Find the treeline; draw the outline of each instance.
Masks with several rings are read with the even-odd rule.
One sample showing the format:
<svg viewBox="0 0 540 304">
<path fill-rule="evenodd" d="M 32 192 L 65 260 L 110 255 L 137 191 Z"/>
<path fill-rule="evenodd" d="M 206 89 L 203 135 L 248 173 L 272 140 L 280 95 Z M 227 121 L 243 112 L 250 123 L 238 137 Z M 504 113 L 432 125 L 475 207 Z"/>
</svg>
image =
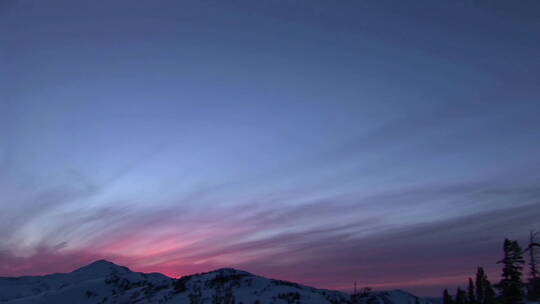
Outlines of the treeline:
<svg viewBox="0 0 540 304">
<path fill-rule="evenodd" d="M 443 304 L 523 304 L 525 299 L 532 301 L 540 301 L 540 278 L 537 265 L 537 258 L 535 254 L 535 248 L 540 246 L 534 239 L 538 232 L 532 233 L 528 247 L 523 251 L 518 242 L 514 240 L 505 239 L 503 247 L 504 254 L 502 259 L 496 263 L 502 264 L 502 270 L 501 279 L 497 284 L 492 285 L 487 275 L 482 267 L 478 267 L 475 279 L 469 278 L 467 290 L 458 287 L 456 292 L 453 297 L 446 288 L 443 293 Z M 523 279 L 523 271 L 526 264 L 525 260 L 523 256 L 524 252 L 529 254 L 529 268 L 528 278 L 525 283 Z"/>
<path fill-rule="evenodd" d="M 444 290 L 443 295 L 443 304 L 497 304 L 496 293 L 492 285 L 482 267 L 478 267 L 476 275 L 476 279 L 473 283 L 473 278 L 469 278 L 469 283 L 467 291 L 464 290 L 458 287 L 454 298 L 449 293 L 447 289 Z"/>
</svg>

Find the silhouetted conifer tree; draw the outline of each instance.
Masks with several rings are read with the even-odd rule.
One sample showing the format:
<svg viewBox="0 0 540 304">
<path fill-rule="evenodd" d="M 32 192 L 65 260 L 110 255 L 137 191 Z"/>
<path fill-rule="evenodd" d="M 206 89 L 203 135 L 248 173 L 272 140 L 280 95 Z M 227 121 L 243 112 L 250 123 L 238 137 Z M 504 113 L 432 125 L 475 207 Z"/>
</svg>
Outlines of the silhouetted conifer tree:
<svg viewBox="0 0 540 304">
<path fill-rule="evenodd" d="M 475 286 L 474 285 L 472 278 L 469 278 L 469 281 L 467 295 L 467 299 L 469 304 L 476 304 Z"/>
<path fill-rule="evenodd" d="M 465 291 L 458 287 L 456 293 L 455 300 L 455 304 L 467 304 L 467 295 Z"/>
<path fill-rule="evenodd" d="M 540 301 L 540 277 L 535 277 L 537 278 L 530 278 L 529 281 L 528 288 L 527 297 L 529 301 Z"/>
<path fill-rule="evenodd" d="M 487 280 L 487 276 L 484 271 L 482 267 L 478 267 L 477 270 L 475 281 L 475 285 L 476 299 L 479 304 L 484 304 L 485 296 L 485 281 Z"/>
<path fill-rule="evenodd" d="M 529 251 L 529 267 L 530 271 L 529 274 L 531 279 L 533 279 L 540 278 L 540 272 L 538 268 L 538 263 L 536 255 L 536 247 L 540 247 L 540 243 L 537 242 L 537 239 L 540 233 L 540 231 L 535 231 L 531 230 L 530 232 L 529 241 L 526 251 Z"/>
<path fill-rule="evenodd" d="M 487 275 L 486 278 L 484 288 L 485 291 L 484 296 L 484 304 L 493 304 L 497 303 L 496 297 L 496 293 L 490 281 L 488 280 L 487 279 Z"/>
<path fill-rule="evenodd" d="M 539 263 L 537 254 L 540 247 L 540 244 L 537 240 L 540 234 L 540 231 L 535 231 L 531 230 L 530 232 L 529 243 L 525 251 L 528 251 L 529 257 L 529 279 L 527 289 L 527 297 L 529 301 L 540 301 L 540 272 L 538 264 Z"/>
<path fill-rule="evenodd" d="M 522 256 L 522 251 L 517 241 L 512 241 L 508 239 L 505 239 L 503 248 L 504 252 L 504 256 L 502 260 L 497 263 L 503 264 L 502 279 L 498 285 L 498 287 L 501 291 L 501 299 L 503 304 L 523 304 L 523 290 L 522 273 L 523 265 L 525 262 Z"/>
<path fill-rule="evenodd" d="M 443 304 L 454 304 L 453 301 L 453 300 L 447 289 L 444 289 L 443 294 Z"/>
</svg>

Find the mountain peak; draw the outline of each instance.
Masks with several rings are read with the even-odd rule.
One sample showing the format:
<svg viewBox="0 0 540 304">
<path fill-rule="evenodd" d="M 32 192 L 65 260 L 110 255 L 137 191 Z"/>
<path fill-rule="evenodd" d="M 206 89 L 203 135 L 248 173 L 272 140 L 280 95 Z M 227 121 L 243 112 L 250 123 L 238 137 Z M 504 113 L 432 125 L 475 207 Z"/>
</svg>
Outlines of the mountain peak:
<svg viewBox="0 0 540 304">
<path fill-rule="evenodd" d="M 97 260 L 71 273 L 33 277 L 11 278 L 0 278 L 0 302 L 35 303 L 101 303 L 105 304 L 122 303 L 190 303 L 196 298 L 198 303 L 222 302 L 249 303 L 281 303 L 316 304 L 351 303 L 351 295 L 341 292 L 314 288 L 291 282 L 271 279 L 251 274 L 245 271 L 232 268 L 221 268 L 210 272 L 191 275 L 177 280 L 158 274 L 149 274 L 132 272 L 127 268 L 106 260 Z M 435 304 L 439 302 L 419 298 L 402 291 L 390 291 L 386 292 L 374 292 L 362 303 L 383 304 Z"/>
<path fill-rule="evenodd" d="M 111 273 L 122 272 L 122 273 L 130 271 L 128 267 L 120 266 L 112 262 L 102 259 L 93 262 L 74 271 L 74 272 L 79 273 L 85 272 L 98 273 Z"/>
<path fill-rule="evenodd" d="M 238 275 L 245 276 L 252 276 L 252 274 L 248 272 L 245 271 L 232 268 L 221 268 L 208 272 L 208 274 L 214 274 L 220 276 L 234 276 Z"/>
<path fill-rule="evenodd" d="M 97 260 L 93 262 L 92 262 L 86 266 L 97 265 L 113 265 L 117 266 L 117 265 L 110 261 L 103 259 L 99 259 L 101 260 Z"/>
<path fill-rule="evenodd" d="M 218 272 L 233 273 L 237 273 L 248 274 L 248 272 L 241 270 L 233 268 L 225 267 L 224 268 L 220 268 L 213 271 L 214 272 Z"/>
</svg>

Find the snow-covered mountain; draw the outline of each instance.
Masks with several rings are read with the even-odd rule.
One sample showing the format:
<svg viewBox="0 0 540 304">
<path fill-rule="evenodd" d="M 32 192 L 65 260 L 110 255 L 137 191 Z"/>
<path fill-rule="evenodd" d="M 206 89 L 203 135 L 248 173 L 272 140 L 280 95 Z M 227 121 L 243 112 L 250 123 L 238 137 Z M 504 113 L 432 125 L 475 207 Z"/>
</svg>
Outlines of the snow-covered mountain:
<svg viewBox="0 0 540 304">
<path fill-rule="evenodd" d="M 129 269 L 104 260 L 100 260 L 67 274 L 54 274 L 43 276 L 34 276 L 10 278 L 0 278 L 0 303 L 20 304 L 41 303 L 53 304 L 100 303 L 169 303 L 204 304 L 269 304 L 273 303 L 310 304 L 342 304 L 349 303 L 372 304 L 432 304 L 427 301 L 402 291 L 375 292 L 357 299 L 343 292 L 312 288 L 294 283 L 260 277 L 243 271 L 227 268 L 201 274 L 186 276 L 177 280 L 158 273 L 149 274 L 133 272 Z"/>
</svg>

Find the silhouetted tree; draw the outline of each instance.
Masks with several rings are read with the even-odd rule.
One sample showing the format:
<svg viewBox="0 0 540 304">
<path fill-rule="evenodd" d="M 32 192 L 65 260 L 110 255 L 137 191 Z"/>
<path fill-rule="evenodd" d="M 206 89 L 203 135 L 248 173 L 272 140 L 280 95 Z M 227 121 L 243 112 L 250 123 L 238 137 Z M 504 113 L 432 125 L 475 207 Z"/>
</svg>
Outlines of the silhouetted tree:
<svg viewBox="0 0 540 304">
<path fill-rule="evenodd" d="M 529 270 L 530 270 L 529 274 L 531 279 L 539 278 L 540 277 L 540 273 L 536 254 L 536 247 L 540 247 L 540 244 L 536 239 L 540 233 L 540 231 L 536 231 L 532 230 L 530 231 L 529 242 L 526 251 L 529 251 Z"/>
<path fill-rule="evenodd" d="M 455 299 L 455 304 L 467 304 L 467 295 L 465 291 L 458 287 L 456 292 Z"/>
<path fill-rule="evenodd" d="M 537 258 L 538 249 L 536 248 L 540 247 L 540 242 L 537 241 L 540 231 L 530 230 L 529 243 L 525 251 L 528 251 L 529 257 L 529 277 L 527 289 L 527 297 L 529 301 L 540 301 L 540 272 L 538 264 L 538 256 Z"/>
<path fill-rule="evenodd" d="M 480 304 L 484 304 L 485 294 L 485 283 L 483 283 L 487 280 L 487 276 L 484 271 L 482 267 L 478 267 L 477 270 L 475 280 L 475 289 L 477 302 Z"/>
<path fill-rule="evenodd" d="M 360 290 L 361 291 L 356 291 L 356 281 L 355 284 L 355 291 L 351 296 L 351 301 L 353 304 L 360 303 L 370 303 L 375 299 L 377 299 L 374 297 L 370 297 L 371 295 L 372 289 L 369 287 L 365 287 Z"/>
<path fill-rule="evenodd" d="M 475 286 L 474 285 L 472 278 L 469 278 L 467 295 L 467 299 L 469 304 L 476 304 Z"/>
<path fill-rule="evenodd" d="M 444 289 L 443 294 L 443 304 L 453 304 L 453 300 L 447 289 Z"/>
<path fill-rule="evenodd" d="M 501 299 L 503 304 L 523 304 L 523 290 L 522 273 L 523 265 L 525 262 L 522 256 L 522 251 L 517 241 L 512 241 L 508 239 L 505 239 L 503 247 L 504 252 L 504 256 L 502 260 L 497 263 L 503 264 L 502 279 L 498 285 L 498 287 L 501 291 Z"/>
<path fill-rule="evenodd" d="M 487 275 L 482 267 L 478 267 L 476 275 L 475 284 L 476 296 L 476 300 L 478 304 L 495 304 L 496 300 L 496 294 L 491 283 L 488 279 Z"/>
<path fill-rule="evenodd" d="M 540 301 L 540 277 L 535 277 L 537 278 L 530 278 L 527 290 L 527 297 L 529 301 L 536 301 L 534 302 Z"/>
<path fill-rule="evenodd" d="M 368 287 L 363 287 L 359 295 L 361 296 L 359 297 L 366 297 L 370 296 L 371 292 L 372 292 L 372 288 Z"/>
<path fill-rule="evenodd" d="M 496 296 L 497 296 L 495 291 L 491 283 L 487 278 L 487 275 L 484 284 L 484 300 L 483 304 L 496 304 L 497 302 Z"/>
</svg>

